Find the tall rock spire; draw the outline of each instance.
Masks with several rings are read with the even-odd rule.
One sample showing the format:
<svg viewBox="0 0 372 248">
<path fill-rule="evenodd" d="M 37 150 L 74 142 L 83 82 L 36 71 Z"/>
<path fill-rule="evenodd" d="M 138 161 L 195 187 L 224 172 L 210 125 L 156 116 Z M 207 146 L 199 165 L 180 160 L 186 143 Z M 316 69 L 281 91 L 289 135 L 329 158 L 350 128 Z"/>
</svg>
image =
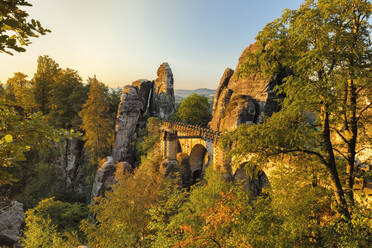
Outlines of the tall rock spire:
<svg viewBox="0 0 372 248">
<path fill-rule="evenodd" d="M 161 119 L 168 119 L 175 111 L 174 83 L 173 73 L 168 63 L 162 63 L 159 68 L 157 72 L 157 78 L 154 82 L 154 87 L 152 93 L 150 105 L 150 115 L 159 117 Z"/>
</svg>

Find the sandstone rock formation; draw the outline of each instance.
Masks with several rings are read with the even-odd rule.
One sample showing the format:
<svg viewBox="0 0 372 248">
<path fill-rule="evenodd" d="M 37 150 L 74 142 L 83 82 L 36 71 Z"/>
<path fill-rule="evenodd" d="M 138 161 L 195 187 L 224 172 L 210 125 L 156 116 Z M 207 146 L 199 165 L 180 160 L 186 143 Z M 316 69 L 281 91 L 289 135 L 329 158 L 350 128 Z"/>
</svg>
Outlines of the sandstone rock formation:
<svg viewBox="0 0 372 248">
<path fill-rule="evenodd" d="M 92 190 L 91 199 L 91 203 L 94 203 L 94 198 L 98 196 L 104 196 L 106 191 L 111 190 L 113 184 L 117 183 L 120 180 L 128 173 L 132 172 L 133 168 L 132 165 L 127 162 L 122 162 L 115 164 L 113 158 L 109 156 L 102 160 L 96 174 L 93 185 Z"/>
<path fill-rule="evenodd" d="M 144 116 L 148 115 L 149 107 L 149 103 L 151 95 L 150 95 L 152 91 L 154 82 L 145 79 L 141 79 L 132 83 L 132 86 L 136 87 L 138 91 L 138 95 L 142 103 L 141 115 Z"/>
<path fill-rule="evenodd" d="M 85 177 L 83 169 L 86 164 L 87 166 L 87 160 L 84 154 L 84 141 L 77 138 L 70 139 L 72 140 L 67 139 L 60 143 L 58 149 L 61 154 L 61 156 L 57 164 L 61 168 L 63 172 L 64 183 L 63 187 L 67 188 L 63 190 L 71 190 L 78 193 L 83 193 L 86 189 L 85 181 Z"/>
<path fill-rule="evenodd" d="M 164 63 L 160 65 L 157 74 L 158 78 L 154 81 L 154 85 L 151 97 L 152 97 L 150 105 L 150 112 L 151 116 L 156 116 L 162 119 L 168 119 L 175 111 L 175 107 L 174 86 L 173 88 L 174 83 L 173 74 L 170 67 L 168 63 Z"/>
<path fill-rule="evenodd" d="M 220 131 L 227 130 L 234 130 L 239 125 L 243 123 L 257 123 L 261 122 L 264 116 L 271 116 L 273 112 L 278 111 L 279 107 L 278 102 L 275 100 L 284 96 L 277 96 L 273 90 L 274 86 L 281 82 L 270 79 L 268 79 L 257 73 L 252 74 L 247 77 L 240 76 L 237 72 L 240 67 L 244 62 L 247 55 L 259 47 L 255 44 L 253 44 L 246 48 L 240 58 L 235 72 L 231 69 L 227 68 L 224 73 L 221 79 L 215 95 L 213 107 L 213 117 L 210 123 L 210 128 Z"/>
<path fill-rule="evenodd" d="M 113 149 L 113 157 L 115 161 L 126 161 L 133 164 L 135 160 L 135 148 L 134 143 L 137 137 L 137 125 L 141 116 L 141 112 L 144 108 L 143 103 L 144 98 L 140 97 L 137 87 L 127 85 L 124 88 L 123 92 L 121 96 L 121 101 L 119 106 L 118 111 L 115 129 L 116 134 L 115 141 Z"/>
<path fill-rule="evenodd" d="M 91 200 L 92 204 L 94 202 L 94 198 L 98 196 L 104 196 L 105 191 L 110 190 L 112 185 L 115 183 L 115 170 L 116 170 L 113 158 L 109 156 L 101 161 L 95 177 L 92 189 Z"/>
<path fill-rule="evenodd" d="M 148 117 L 157 117 L 161 119 L 166 119 L 175 112 L 175 106 L 173 74 L 168 63 L 162 63 L 157 72 L 158 77 L 154 82 L 144 79 L 133 82 L 132 85 L 125 86 L 122 94 L 117 116 L 115 141 L 113 149 L 113 155 L 114 161 L 125 161 L 134 164 L 135 160 L 135 148 L 134 143 L 137 137 L 138 129 L 144 128 Z"/>
<path fill-rule="evenodd" d="M 11 201 L 8 205 L 0 209 L 0 245 L 6 245 L 11 246 L 15 244 L 19 239 L 21 235 L 21 228 L 24 223 L 24 219 L 23 204 L 19 202 L 15 201 Z"/>
<path fill-rule="evenodd" d="M 118 110 L 115 131 L 115 139 L 113 148 L 112 157 L 107 157 L 107 159 L 98 170 L 95 179 L 92 192 L 92 199 L 97 196 L 103 196 L 105 191 L 110 189 L 112 184 L 119 180 L 120 177 L 129 171 L 131 171 L 136 159 L 136 150 L 135 143 L 140 129 L 144 128 L 148 117 L 157 117 L 161 119 L 168 119 L 175 111 L 175 101 L 173 83 L 174 85 L 173 74 L 168 63 L 162 63 L 157 72 L 157 79 L 153 81 L 142 79 L 135 81 L 131 84 L 124 87 L 121 97 L 121 101 Z M 172 170 L 171 165 L 167 169 Z"/>
</svg>

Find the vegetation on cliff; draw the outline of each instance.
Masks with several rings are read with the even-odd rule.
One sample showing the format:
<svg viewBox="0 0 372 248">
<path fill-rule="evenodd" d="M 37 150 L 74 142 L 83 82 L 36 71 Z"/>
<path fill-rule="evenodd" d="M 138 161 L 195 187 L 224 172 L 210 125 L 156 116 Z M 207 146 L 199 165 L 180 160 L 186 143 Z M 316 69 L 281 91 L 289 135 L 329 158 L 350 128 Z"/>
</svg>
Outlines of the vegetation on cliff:
<svg viewBox="0 0 372 248">
<path fill-rule="evenodd" d="M 286 10 L 280 18 L 266 25 L 256 38 L 255 48 L 246 54 L 237 77 L 247 77 L 253 72 L 281 82 L 273 91 L 284 96 L 280 103 L 280 111 L 256 124 L 242 124 L 234 131 L 222 134 L 220 148 L 226 150 L 232 165 L 230 174 L 217 170 L 218 164 L 204 169 L 202 180 L 182 188 L 182 169 L 167 170 L 160 153 L 160 122 L 157 118 L 140 119 L 148 125 L 141 132 L 135 144 L 137 164 L 133 171 L 123 169 L 119 174 L 111 158 L 115 184 L 105 193 L 105 197 L 98 197 L 88 206 L 89 196 L 78 197 L 76 192 L 67 187 L 67 180 L 60 175 L 67 174 L 69 139 L 84 139 L 88 158 L 85 179 L 91 180 L 98 160 L 109 154 L 112 143 L 114 118 L 119 104 L 118 91 L 111 91 L 94 77 L 84 84 L 76 71 L 62 68 L 48 56 L 39 57 L 37 71 L 31 81 L 22 73 L 16 73 L 0 91 L 0 192 L 6 196 L 24 202 L 26 209 L 26 223 L 22 244 L 25 248 L 48 247 L 75 247 L 80 244 L 103 248 L 122 247 L 331 247 L 369 247 L 372 243 L 372 214 L 363 196 L 356 200 L 354 182 L 358 152 L 371 146 L 368 129 L 370 125 L 371 51 L 370 26 L 371 3 L 366 0 L 307 0 L 298 10 Z M 211 118 L 208 98 L 194 94 L 183 100 L 175 116 L 178 121 L 206 126 Z M 256 195 L 246 191 L 247 185 L 258 173 L 270 170 L 269 187 L 262 188 Z M 227 180 L 236 164 L 243 165 L 248 178 Z M 0 52 L 7 48 L 22 51 L 13 41 L 0 42 Z M 166 71 L 159 73 L 159 77 L 174 79 L 168 64 L 162 64 Z M 24 38 L 35 35 L 31 31 L 44 32 L 39 23 L 35 22 Z M 162 105 L 164 117 L 173 112 L 173 104 L 169 111 Z M 166 95 L 160 95 L 157 103 L 166 104 Z M 131 103 L 140 113 L 140 99 Z M 27 4 L 23 1 L 6 1 L 14 5 Z M 64 155 L 65 168 L 57 166 Z M 139 131 L 138 122 L 134 122 L 133 133 Z M 137 92 L 134 86 L 127 89 Z"/>
</svg>

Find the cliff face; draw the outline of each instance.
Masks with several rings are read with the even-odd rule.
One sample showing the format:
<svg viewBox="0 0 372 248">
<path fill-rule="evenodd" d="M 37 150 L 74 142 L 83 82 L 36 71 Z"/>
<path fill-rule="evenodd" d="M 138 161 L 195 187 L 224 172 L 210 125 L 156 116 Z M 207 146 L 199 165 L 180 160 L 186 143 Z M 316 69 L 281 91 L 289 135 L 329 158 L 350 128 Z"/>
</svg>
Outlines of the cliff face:
<svg viewBox="0 0 372 248">
<path fill-rule="evenodd" d="M 173 88 L 174 83 L 173 74 L 170 67 L 168 63 L 162 63 L 157 72 L 157 78 L 154 82 L 151 98 L 150 105 L 150 112 L 151 116 L 156 116 L 162 119 L 168 119 L 175 111 L 175 107 L 174 86 Z"/>
<path fill-rule="evenodd" d="M 157 79 L 153 81 L 142 79 L 136 81 L 124 87 L 121 97 L 121 101 L 118 110 L 115 131 L 115 139 L 113 149 L 112 157 L 108 157 L 97 171 L 93 187 L 91 199 L 92 203 L 95 196 L 103 196 L 105 191 L 110 190 L 112 184 L 116 182 L 116 177 L 122 175 L 125 171 L 129 171 L 132 169 L 136 159 L 136 151 L 135 142 L 138 136 L 138 131 L 146 126 L 147 117 L 157 117 L 161 119 L 168 119 L 175 111 L 175 101 L 173 83 L 174 85 L 173 74 L 170 67 L 167 63 L 162 63 L 157 72 Z"/>
<path fill-rule="evenodd" d="M 143 103 L 143 99 L 140 95 L 137 87 L 131 86 L 127 85 L 129 86 L 125 86 L 123 92 L 121 96 L 121 100 L 118 111 L 115 129 L 116 136 L 114 145 L 113 150 L 113 157 L 115 161 L 126 161 L 130 163 L 133 163 L 135 159 L 135 150 L 134 143 L 137 137 L 137 125 L 139 121 L 142 112 L 144 108 Z"/>
<path fill-rule="evenodd" d="M 113 149 L 113 157 L 114 161 L 119 162 L 125 161 L 131 164 L 135 163 L 135 147 L 134 143 L 137 137 L 137 132 L 139 128 L 144 128 L 148 117 L 157 117 L 161 119 L 168 119 L 175 111 L 174 85 L 173 74 L 168 63 L 162 63 L 157 72 L 157 79 L 153 81 L 143 79 L 133 82 L 132 85 L 125 86 L 122 94 L 117 116 L 115 141 Z"/>
<path fill-rule="evenodd" d="M 239 60 L 239 62 L 235 71 L 229 68 L 226 69 L 221 79 L 215 95 L 213 107 L 213 117 L 210 123 L 210 128 L 221 131 L 225 129 L 230 131 L 233 130 L 243 123 L 258 123 L 262 121 L 263 116 L 271 116 L 273 112 L 280 110 L 278 104 L 274 99 L 278 98 L 272 90 L 278 82 L 264 77 L 258 73 L 252 74 L 247 77 L 239 77 L 237 74 L 238 68 L 244 63 L 246 55 L 258 48 L 254 43 L 244 50 Z"/>
</svg>

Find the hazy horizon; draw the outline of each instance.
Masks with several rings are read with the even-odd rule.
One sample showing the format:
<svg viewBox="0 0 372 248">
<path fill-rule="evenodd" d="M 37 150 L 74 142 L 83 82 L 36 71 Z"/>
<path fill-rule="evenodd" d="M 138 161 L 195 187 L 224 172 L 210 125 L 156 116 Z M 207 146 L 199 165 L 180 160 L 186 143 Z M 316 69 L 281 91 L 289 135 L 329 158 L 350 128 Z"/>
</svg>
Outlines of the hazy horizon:
<svg viewBox="0 0 372 248">
<path fill-rule="evenodd" d="M 24 72 L 30 80 L 36 70 L 38 55 L 48 55 L 62 67 L 77 70 L 84 81 L 90 76 L 96 75 L 98 79 L 111 87 L 122 87 L 140 78 L 155 79 L 157 69 L 162 62 L 169 62 L 174 75 L 176 89 L 195 89 L 202 88 L 215 89 L 226 67 L 234 69 L 244 48 L 253 42 L 257 32 L 267 24 L 280 16 L 283 9 L 288 8 L 293 9 L 299 6 L 302 0 L 266 1 L 252 1 L 236 0 L 230 1 L 166 0 L 148 1 L 144 0 L 130 1 L 100 1 L 96 0 L 88 1 L 57 0 L 53 1 L 43 0 L 29 0 L 34 6 L 26 9 L 32 18 L 40 20 L 43 26 L 53 31 L 45 36 L 32 39 L 32 43 L 25 53 L 15 53 L 13 57 L 3 53 L 0 56 L 2 67 L 0 74 L 0 82 L 3 83 L 16 72 Z"/>
</svg>

